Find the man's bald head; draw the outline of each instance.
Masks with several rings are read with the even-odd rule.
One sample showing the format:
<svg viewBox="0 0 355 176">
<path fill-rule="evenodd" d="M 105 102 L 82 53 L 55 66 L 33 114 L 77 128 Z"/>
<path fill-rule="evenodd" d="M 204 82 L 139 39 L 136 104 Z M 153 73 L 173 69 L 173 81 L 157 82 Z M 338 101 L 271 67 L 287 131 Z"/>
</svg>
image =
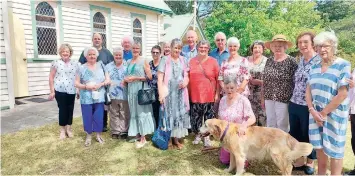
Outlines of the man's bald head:
<svg viewBox="0 0 355 176">
<path fill-rule="evenodd" d="M 197 33 L 193 30 L 189 30 L 188 32 L 187 30 L 186 37 L 187 41 L 189 46 L 191 47 L 195 46 L 195 45 L 197 41 Z"/>
<path fill-rule="evenodd" d="M 92 37 L 92 42 L 94 47 L 97 48 L 101 48 L 102 46 L 102 35 L 99 33 L 94 33 Z"/>
</svg>

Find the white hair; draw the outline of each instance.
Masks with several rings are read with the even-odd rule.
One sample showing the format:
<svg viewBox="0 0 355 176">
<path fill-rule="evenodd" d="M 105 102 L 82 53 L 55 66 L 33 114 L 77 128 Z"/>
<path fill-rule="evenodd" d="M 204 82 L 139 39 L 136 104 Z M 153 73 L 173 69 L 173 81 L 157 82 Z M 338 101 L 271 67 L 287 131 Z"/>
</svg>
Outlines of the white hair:
<svg viewBox="0 0 355 176">
<path fill-rule="evenodd" d="M 230 46 L 232 44 L 237 44 L 235 45 L 240 46 L 240 43 L 238 38 L 236 37 L 230 37 L 227 41 L 227 46 Z"/>
<path fill-rule="evenodd" d="M 315 36 L 314 40 L 313 38 L 314 44 L 315 46 L 319 46 L 325 44 L 323 43 L 329 42 L 331 43 L 333 48 L 336 54 L 338 45 L 338 39 L 333 31 L 331 32 L 325 31 L 323 32 L 322 32 Z"/>
<path fill-rule="evenodd" d="M 96 55 L 97 58 L 99 55 L 99 54 L 98 50 L 94 47 L 87 47 L 86 49 L 85 47 L 84 53 L 84 57 L 87 57 L 88 54 L 90 50 L 91 50 L 95 51 Z"/>
<path fill-rule="evenodd" d="M 113 51 L 112 54 L 115 55 L 117 53 L 122 53 L 123 56 L 123 47 L 119 46 L 114 48 L 113 47 Z"/>
<path fill-rule="evenodd" d="M 226 37 L 225 33 L 221 32 L 217 32 L 214 37 L 214 40 L 218 39 L 217 38 L 217 36 L 222 35 L 225 40 L 226 38 Z"/>
<path fill-rule="evenodd" d="M 121 45 L 123 45 L 124 41 L 127 40 L 129 41 L 132 46 L 134 43 L 134 41 L 132 37 L 127 35 L 128 36 L 124 36 L 121 41 Z"/>
</svg>

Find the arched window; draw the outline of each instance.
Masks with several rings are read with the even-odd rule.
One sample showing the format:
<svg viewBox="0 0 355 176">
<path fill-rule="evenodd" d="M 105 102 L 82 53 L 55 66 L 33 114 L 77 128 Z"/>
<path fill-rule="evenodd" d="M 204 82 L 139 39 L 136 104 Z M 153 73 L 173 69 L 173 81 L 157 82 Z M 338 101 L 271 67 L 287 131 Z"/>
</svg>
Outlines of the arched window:
<svg viewBox="0 0 355 176">
<path fill-rule="evenodd" d="M 135 43 L 140 43 L 142 49 L 143 51 L 142 39 L 143 35 L 142 34 L 142 25 L 140 20 L 136 18 L 133 22 L 133 38 Z"/>
<path fill-rule="evenodd" d="M 107 37 L 106 34 L 106 21 L 104 15 L 100 12 L 96 12 L 94 16 L 93 17 L 93 29 L 94 33 L 100 33 L 102 36 L 102 46 L 106 48 L 107 48 L 106 41 L 107 41 L 106 38 Z"/>
<path fill-rule="evenodd" d="M 51 5 L 46 2 L 42 2 L 37 5 L 35 14 L 36 16 L 36 24 L 37 40 L 38 54 L 41 55 L 56 55 L 57 53 L 57 43 L 56 24 L 55 13 L 53 7 L 52 9 Z"/>
</svg>

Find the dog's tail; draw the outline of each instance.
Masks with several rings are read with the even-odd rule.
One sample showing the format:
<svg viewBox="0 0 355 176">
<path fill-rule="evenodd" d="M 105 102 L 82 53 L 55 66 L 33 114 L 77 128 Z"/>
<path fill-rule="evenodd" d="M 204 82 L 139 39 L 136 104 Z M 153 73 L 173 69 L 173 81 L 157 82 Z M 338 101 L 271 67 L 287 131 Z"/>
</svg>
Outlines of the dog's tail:
<svg viewBox="0 0 355 176">
<path fill-rule="evenodd" d="M 312 152 L 313 148 L 313 146 L 311 144 L 303 142 L 298 142 L 296 139 L 289 135 L 287 139 L 288 146 L 290 147 L 291 151 L 292 152 L 288 153 L 287 158 L 288 158 L 292 161 L 293 161 L 303 156 L 307 156 Z"/>
</svg>

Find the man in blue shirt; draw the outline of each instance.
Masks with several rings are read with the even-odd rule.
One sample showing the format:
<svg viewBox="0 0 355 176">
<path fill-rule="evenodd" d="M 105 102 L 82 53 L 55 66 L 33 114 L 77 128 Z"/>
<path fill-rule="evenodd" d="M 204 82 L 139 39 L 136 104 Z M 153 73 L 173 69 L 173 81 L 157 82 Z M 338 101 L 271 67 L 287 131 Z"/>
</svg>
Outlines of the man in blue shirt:
<svg viewBox="0 0 355 176">
<path fill-rule="evenodd" d="M 110 51 L 102 46 L 102 38 L 101 34 L 97 33 L 94 33 L 92 39 L 93 46 L 98 50 L 99 54 L 99 55 L 97 58 L 97 62 L 100 61 L 105 65 L 113 61 L 114 59 L 114 58 Z M 103 132 L 106 132 L 107 130 L 108 118 L 107 114 L 107 110 L 104 110 L 103 125 Z M 83 53 L 82 53 L 79 59 L 79 61 L 81 64 L 85 64 L 87 61 Z"/>
<path fill-rule="evenodd" d="M 196 47 L 197 39 L 197 34 L 194 30 L 190 30 L 186 33 L 186 37 L 188 44 L 183 46 L 182 49 L 181 55 L 185 57 L 187 59 L 188 63 L 192 57 L 193 58 L 197 56 L 197 51 Z"/>
<path fill-rule="evenodd" d="M 133 58 L 132 48 L 134 41 L 132 37 L 128 36 L 124 36 L 122 39 L 121 44 L 124 49 L 123 52 L 123 58 L 125 61 L 129 60 Z"/>
<path fill-rule="evenodd" d="M 210 52 L 209 56 L 213 57 L 214 58 L 218 61 L 220 67 L 223 61 L 228 59 L 230 55 L 228 50 L 226 46 L 226 35 L 222 32 L 217 32 L 215 35 L 214 40 L 215 38 L 215 43 L 217 47 Z"/>
</svg>

